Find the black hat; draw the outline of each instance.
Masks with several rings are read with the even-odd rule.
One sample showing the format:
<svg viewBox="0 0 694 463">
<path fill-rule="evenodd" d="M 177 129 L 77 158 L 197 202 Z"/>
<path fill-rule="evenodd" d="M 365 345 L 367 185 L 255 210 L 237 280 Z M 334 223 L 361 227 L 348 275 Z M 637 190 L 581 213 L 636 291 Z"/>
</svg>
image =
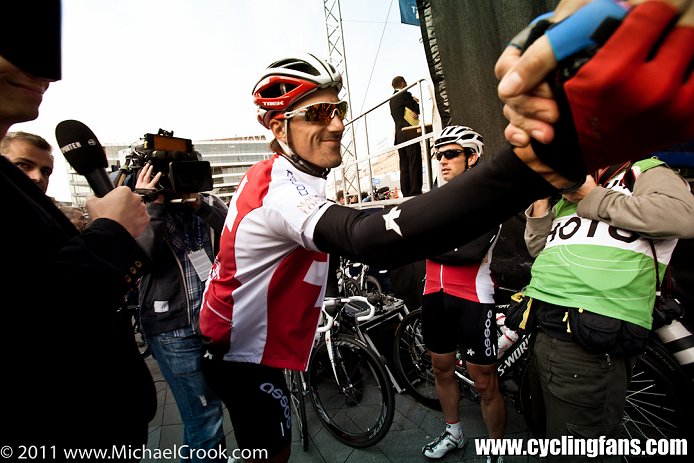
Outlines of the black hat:
<svg viewBox="0 0 694 463">
<path fill-rule="evenodd" d="M 0 29 L 0 55 L 23 71 L 33 76 L 55 80 L 61 80 L 61 0 L 4 0 L 2 7 L 3 25 Z"/>
</svg>

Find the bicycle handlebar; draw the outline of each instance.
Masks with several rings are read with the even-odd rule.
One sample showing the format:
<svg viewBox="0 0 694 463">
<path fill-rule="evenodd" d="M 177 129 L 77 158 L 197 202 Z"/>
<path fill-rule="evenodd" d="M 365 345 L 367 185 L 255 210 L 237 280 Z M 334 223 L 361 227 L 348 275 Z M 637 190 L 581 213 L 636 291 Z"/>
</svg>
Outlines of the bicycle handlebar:
<svg viewBox="0 0 694 463">
<path fill-rule="evenodd" d="M 376 308 L 375 304 L 381 299 L 371 297 L 357 296 L 351 296 L 349 297 L 326 297 L 323 303 L 322 312 L 326 318 L 326 322 L 322 325 L 318 325 L 316 332 L 321 333 L 325 332 L 331 329 L 333 325 L 339 309 L 349 302 L 358 301 L 365 303 L 369 307 L 369 311 L 364 315 L 359 316 L 355 318 L 357 322 L 362 322 L 370 319 L 376 314 Z"/>
<path fill-rule="evenodd" d="M 367 315 L 363 315 L 355 318 L 358 322 L 368 320 L 375 315 L 376 308 L 369 298 L 361 296 L 352 296 L 353 300 L 361 301 L 367 304 L 369 308 L 369 311 Z"/>
</svg>

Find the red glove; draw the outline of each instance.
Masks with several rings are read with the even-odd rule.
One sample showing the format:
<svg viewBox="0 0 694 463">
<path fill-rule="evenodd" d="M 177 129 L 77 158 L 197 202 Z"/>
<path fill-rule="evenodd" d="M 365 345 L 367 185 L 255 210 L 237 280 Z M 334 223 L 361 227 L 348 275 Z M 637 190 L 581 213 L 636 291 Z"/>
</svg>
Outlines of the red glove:
<svg viewBox="0 0 694 463">
<path fill-rule="evenodd" d="M 653 1 L 635 7 L 601 49 L 571 78 L 564 83 L 564 91 L 570 107 L 584 162 L 588 172 L 604 166 L 641 158 L 657 150 L 694 139 L 694 81 L 690 67 L 694 54 L 694 27 L 674 26 L 678 13 L 670 4 Z M 666 31 L 670 31 L 663 42 L 658 42 Z"/>
</svg>

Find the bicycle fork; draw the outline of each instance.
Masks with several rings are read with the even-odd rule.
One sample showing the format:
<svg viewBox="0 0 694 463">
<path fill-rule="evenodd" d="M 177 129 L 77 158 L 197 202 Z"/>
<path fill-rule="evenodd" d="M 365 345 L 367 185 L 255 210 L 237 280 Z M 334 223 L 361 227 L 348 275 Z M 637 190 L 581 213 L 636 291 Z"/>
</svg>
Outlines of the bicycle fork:
<svg viewBox="0 0 694 463">
<path fill-rule="evenodd" d="M 325 334 L 325 341 L 328 355 L 335 380 L 338 385 L 340 384 L 338 377 L 334 356 L 333 346 L 330 329 Z"/>
<path fill-rule="evenodd" d="M 351 375 L 348 373 L 343 356 L 335 353 L 330 330 L 325 333 L 325 339 L 328 355 L 335 380 L 340 392 L 346 396 L 355 400 L 355 388 L 352 382 Z M 338 372 L 338 364 L 342 374 L 342 380 Z"/>
</svg>

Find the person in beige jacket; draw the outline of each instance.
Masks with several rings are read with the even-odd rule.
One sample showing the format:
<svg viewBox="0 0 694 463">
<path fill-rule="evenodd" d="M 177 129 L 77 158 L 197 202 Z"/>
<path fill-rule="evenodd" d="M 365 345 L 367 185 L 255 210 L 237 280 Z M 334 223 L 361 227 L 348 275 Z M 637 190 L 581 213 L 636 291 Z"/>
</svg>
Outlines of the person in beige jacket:
<svg viewBox="0 0 694 463">
<path fill-rule="evenodd" d="M 531 256 L 536 257 L 531 270 L 531 281 L 522 293 L 533 299 L 532 308 L 540 325 L 530 362 L 530 374 L 544 404 L 546 438 L 555 438 L 568 434 L 577 438 L 615 437 L 622 421 L 626 391 L 637 353 L 643 348 L 651 326 L 656 290 L 656 274 L 661 280 L 678 239 L 694 237 L 694 198 L 686 181 L 659 160 L 651 158 L 604 169 L 595 177 L 588 176 L 586 182 L 575 192 L 566 194 L 552 207 L 548 198 L 535 201 L 526 211 L 525 241 Z M 606 325 L 612 324 L 640 335 L 633 340 L 626 336 L 618 337 L 617 345 L 581 343 L 576 315 L 581 309 Z M 587 457 L 574 457 L 580 462 Z"/>
</svg>

